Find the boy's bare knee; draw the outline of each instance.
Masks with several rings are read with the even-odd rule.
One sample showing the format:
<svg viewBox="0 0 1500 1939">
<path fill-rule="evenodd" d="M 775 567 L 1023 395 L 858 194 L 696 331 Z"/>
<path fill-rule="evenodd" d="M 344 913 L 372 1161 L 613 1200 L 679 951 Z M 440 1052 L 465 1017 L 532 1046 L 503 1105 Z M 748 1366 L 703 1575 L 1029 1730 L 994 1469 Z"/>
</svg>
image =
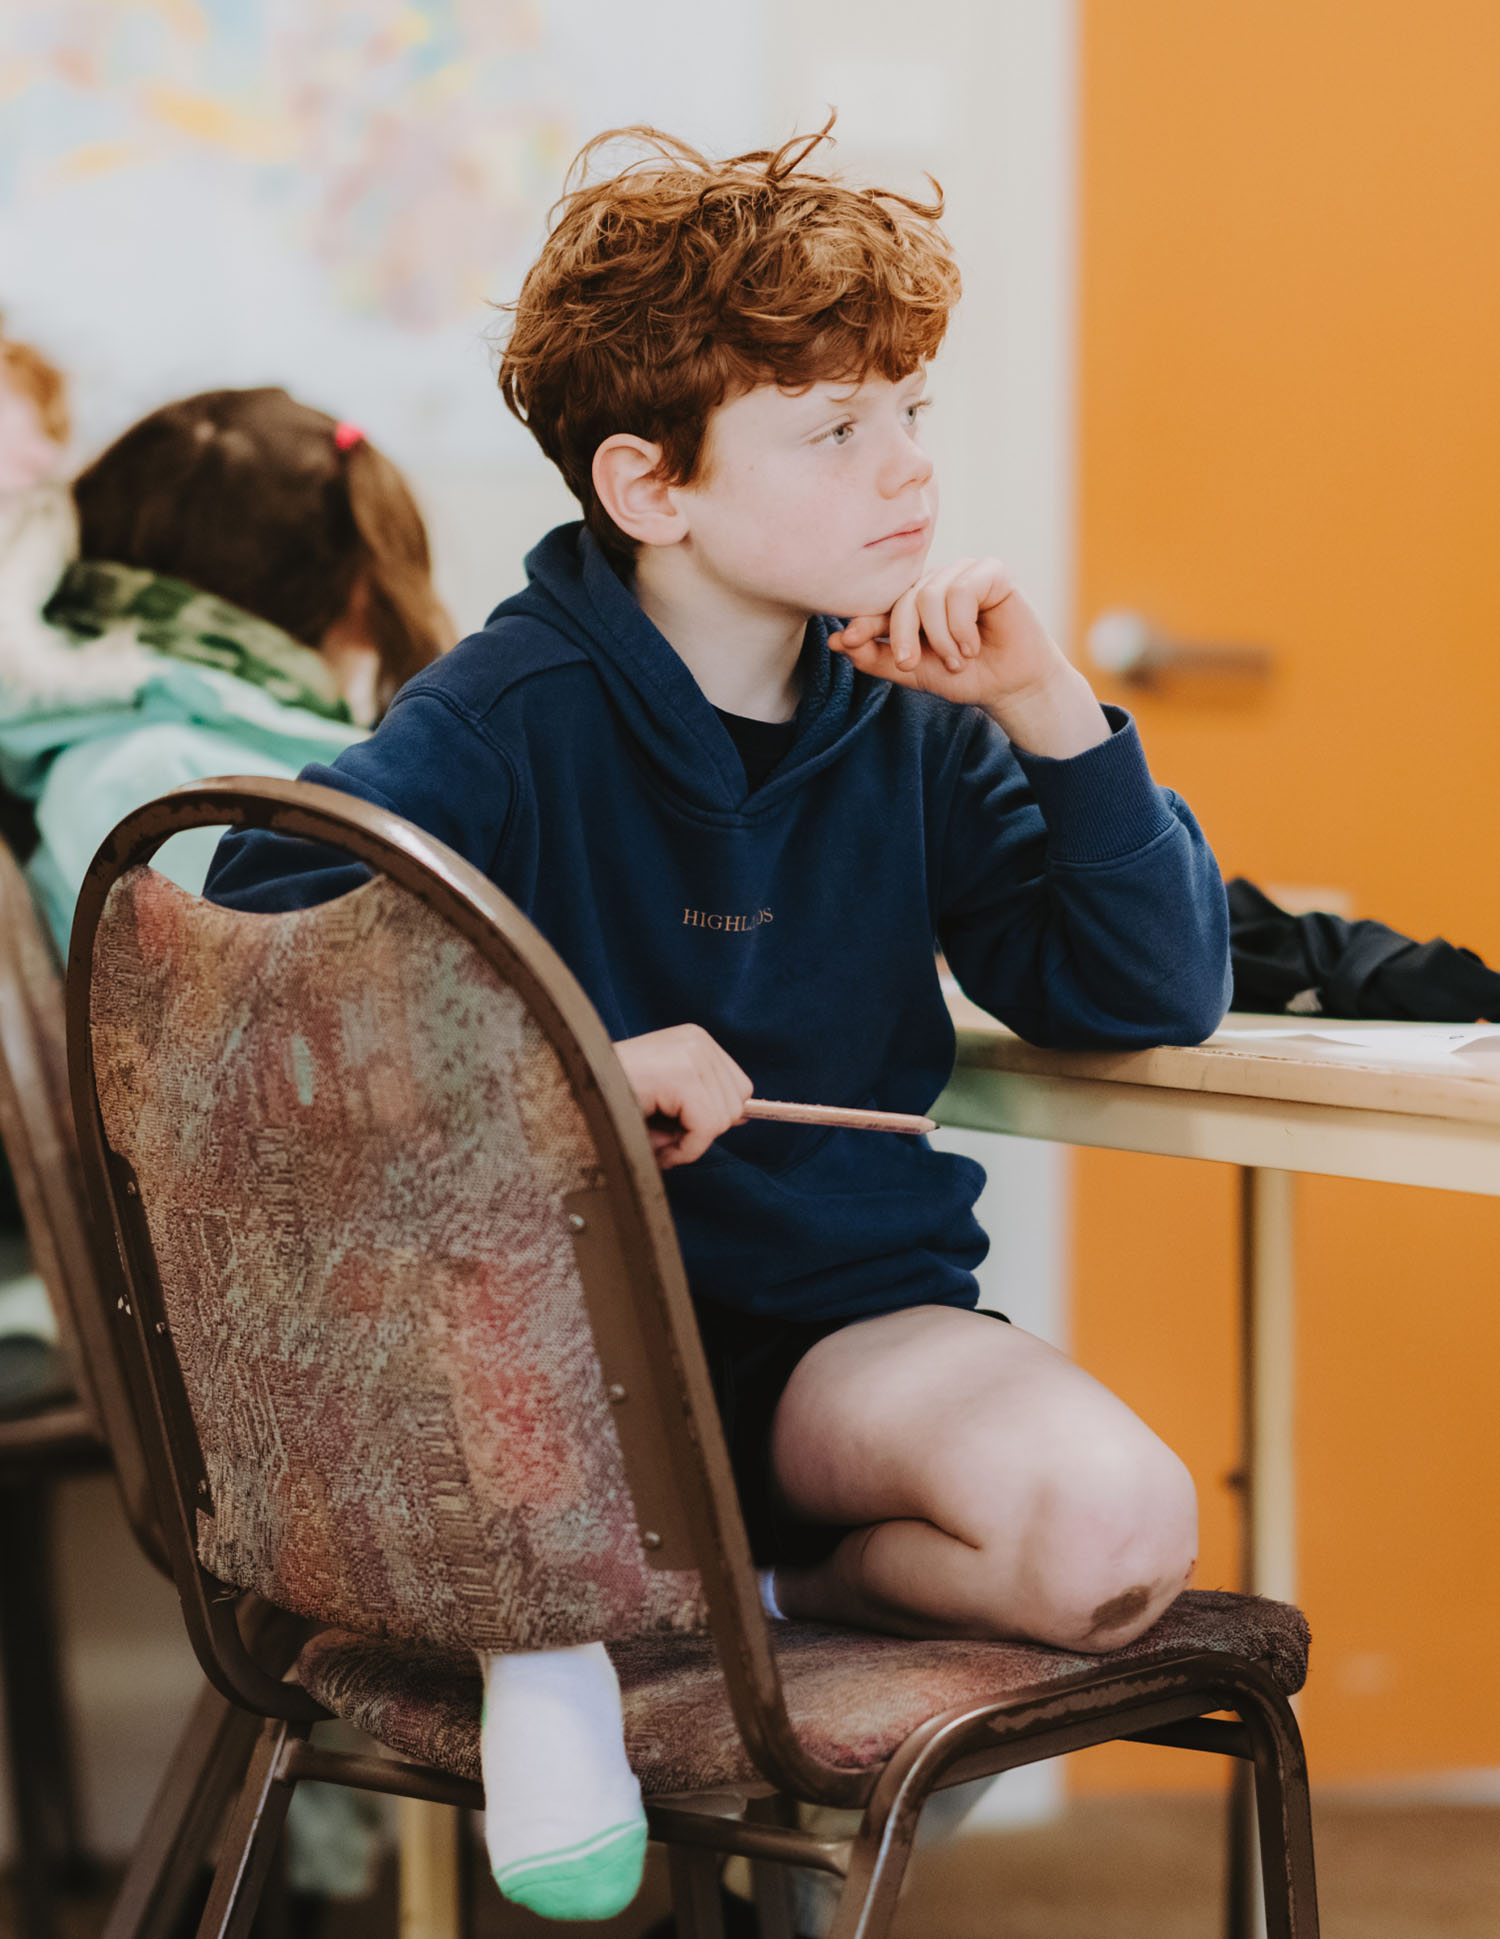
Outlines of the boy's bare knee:
<svg viewBox="0 0 1500 1939">
<path fill-rule="evenodd" d="M 1047 1477 L 1039 1488 L 1022 1555 L 1011 1559 L 1017 1575 L 1005 1597 L 1029 1637 L 1056 1646 L 1097 1653 L 1121 1647 L 1149 1628 L 1188 1583 L 1197 1555 L 1196 1491 L 1184 1465 L 1160 1442 L 1145 1431 L 1068 1463 L 1066 1471 Z"/>
<path fill-rule="evenodd" d="M 1056 1608 L 1069 1646 L 1091 1651 L 1122 1647 L 1152 1625 L 1189 1582 L 1197 1553 L 1197 1504 L 1193 1481 L 1181 1461 L 1153 1436 L 1147 1436 L 1125 1454 L 1113 1471 L 1099 1475 L 1058 1517 L 1055 1565 L 1059 1586 L 1066 1589 Z"/>
</svg>

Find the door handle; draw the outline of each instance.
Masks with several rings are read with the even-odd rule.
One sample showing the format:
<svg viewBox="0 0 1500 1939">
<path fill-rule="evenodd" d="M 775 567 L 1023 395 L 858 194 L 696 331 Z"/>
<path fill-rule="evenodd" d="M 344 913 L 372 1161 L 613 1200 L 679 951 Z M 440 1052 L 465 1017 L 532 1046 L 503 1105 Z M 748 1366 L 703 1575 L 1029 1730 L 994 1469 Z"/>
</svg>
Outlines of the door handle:
<svg viewBox="0 0 1500 1939">
<path fill-rule="evenodd" d="M 1086 644 L 1090 659 L 1098 669 L 1136 687 L 1150 687 L 1176 675 L 1258 684 L 1269 680 L 1275 658 L 1270 648 L 1261 645 L 1176 639 L 1157 627 L 1142 613 L 1114 608 L 1097 616 L 1087 629 Z"/>
</svg>

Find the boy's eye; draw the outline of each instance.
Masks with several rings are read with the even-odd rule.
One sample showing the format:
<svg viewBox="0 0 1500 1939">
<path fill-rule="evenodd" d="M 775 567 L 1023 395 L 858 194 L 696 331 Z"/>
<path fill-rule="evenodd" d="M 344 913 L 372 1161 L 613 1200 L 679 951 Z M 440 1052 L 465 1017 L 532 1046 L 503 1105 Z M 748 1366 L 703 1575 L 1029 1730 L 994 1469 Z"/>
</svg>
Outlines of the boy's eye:
<svg viewBox="0 0 1500 1939">
<path fill-rule="evenodd" d="M 915 424 L 921 415 L 930 409 L 932 402 L 932 398 L 924 398 L 907 405 L 907 415 L 910 423 Z"/>
<path fill-rule="evenodd" d="M 855 428 L 852 422 L 847 421 L 834 426 L 826 435 L 828 440 L 836 445 L 841 446 L 846 444 L 852 436 Z"/>
</svg>

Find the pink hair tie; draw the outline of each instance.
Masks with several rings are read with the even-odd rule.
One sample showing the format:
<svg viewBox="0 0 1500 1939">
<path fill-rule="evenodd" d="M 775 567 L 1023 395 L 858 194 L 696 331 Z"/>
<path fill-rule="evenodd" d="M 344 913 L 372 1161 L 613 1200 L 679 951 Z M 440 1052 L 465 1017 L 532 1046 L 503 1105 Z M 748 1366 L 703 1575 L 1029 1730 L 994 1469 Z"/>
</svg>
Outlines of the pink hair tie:
<svg viewBox="0 0 1500 1939">
<path fill-rule="evenodd" d="M 336 446 L 339 451 L 346 452 L 365 439 L 365 433 L 360 427 L 350 421 L 339 421 L 336 425 L 334 436 Z"/>
</svg>

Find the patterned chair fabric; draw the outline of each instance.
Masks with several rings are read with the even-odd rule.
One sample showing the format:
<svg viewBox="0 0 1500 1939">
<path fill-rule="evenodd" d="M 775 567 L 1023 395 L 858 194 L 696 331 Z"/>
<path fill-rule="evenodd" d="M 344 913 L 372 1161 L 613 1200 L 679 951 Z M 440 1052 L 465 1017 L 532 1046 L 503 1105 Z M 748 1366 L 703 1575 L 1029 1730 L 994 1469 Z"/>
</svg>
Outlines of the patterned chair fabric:
<svg viewBox="0 0 1500 1939">
<path fill-rule="evenodd" d="M 705 1620 L 698 1576 L 647 1567 L 574 1258 L 562 1195 L 601 1182 L 596 1153 L 558 1056 L 519 996 L 444 919 L 383 877 L 326 906 L 272 917 L 219 910 L 139 867 L 113 886 L 98 935 L 91 1015 L 104 1134 L 138 1178 L 167 1313 L 211 1487 L 197 1524 L 200 1561 L 217 1578 L 346 1629 L 465 1650 L 539 1649 L 648 1631 L 695 1629 Z"/>
<path fill-rule="evenodd" d="M 805 1747 L 829 1763 L 854 1770 L 880 1765 L 924 1720 L 955 1707 L 994 1702 L 1100 1667 L 1101 1658 L 1017 1643 L 918 1641 L 796 1623 L 775 1623 L 771 1632 L 791 1718 Z M 480 1684 L 472 1658 L 375 1642 L 327 1630 L 305 1645 L 297 1677 L 322 1704 L 394 1750 L 467 1778 L 479 1778 Z M 627 1750 L 645 1793 L 657 1796 L 717 1788 L 754 1778 L 708 1638 L 657 1633 L 619 1641 L 609 1647 L 621 1681 Z M 1188 1591 L 1140 1639 L 1104 1659 L 1111 1669 L 1185 1651 L 1232 1652 L 1260 1665 L 1288 1695 L 1303 1687 L 1310 1642 L 1302 1612 L 1279 1602 L 1209 1591 Z"/>
</svg>

